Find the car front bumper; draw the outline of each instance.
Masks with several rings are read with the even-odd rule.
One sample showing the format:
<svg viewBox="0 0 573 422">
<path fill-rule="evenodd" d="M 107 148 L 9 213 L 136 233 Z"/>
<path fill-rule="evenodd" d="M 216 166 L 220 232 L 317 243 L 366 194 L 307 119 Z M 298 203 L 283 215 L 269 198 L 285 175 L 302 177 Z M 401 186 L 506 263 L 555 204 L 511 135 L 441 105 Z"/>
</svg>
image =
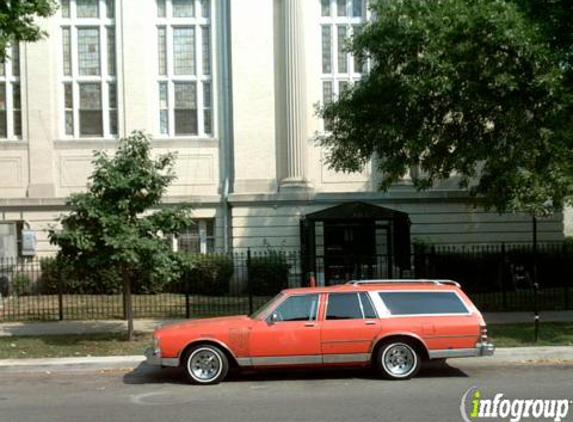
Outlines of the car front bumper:
<svg viewBox="0 0 573 422">
<path fill-rule="evenodd" d="M 167 367 L 175 367 L 179 366 L 179 358 L 162 358 L 160 350 L 152 346 L 147 349 L 145 353 L 146 359 L 146 363 L 150 365 L 156 366 Z"/>
<path fill-rule="evenodd" d="M 162 366 L 160 351 L 155 349 L 154 347 L 150 347 L 148 348 L 147 348 L 145 353 L 146 359 L 146 363 L 150 365 L 158 366 Z"/>
</svg>

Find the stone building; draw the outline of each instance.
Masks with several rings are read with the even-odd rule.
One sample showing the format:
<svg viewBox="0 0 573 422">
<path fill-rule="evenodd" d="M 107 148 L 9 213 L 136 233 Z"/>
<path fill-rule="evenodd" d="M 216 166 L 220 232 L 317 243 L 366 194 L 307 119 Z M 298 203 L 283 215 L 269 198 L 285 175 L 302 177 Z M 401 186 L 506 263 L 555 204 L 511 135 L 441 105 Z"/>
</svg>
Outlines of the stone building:
<svg viewBox="0 0 573 422">
<path fill-rule="evenodd" d="M 330 100 L 360 77 L 369 65 L 353 58 L 344 49 L 344 41 L 369 18 L 364 0 L 60 0 L 59 12 L 40 23 L 50 36 L 41 42 L 14 46 L 7 62 L 0 67 L 0 256 L 16 256 L 24 252 L 22 230 L 36 232 L 38 256 L 54 253 L 47 239 L 47 230 L 65 210 L 64 201 L 69 194 L 83 189 L 91 169 L 92 150 L 113 150 L 119 138 L 139 128 L 153 135 L 156 152 L 177 151 L 177 179 L 166 198 L 166 203 L 193 202 L 197 226 L 179 239 L 177 247 L 202 252 L 274 248 L 297 250 L 304 244 L 317 257 L 393 253 L 405 238 L 439 244 L 518 243 L 531 242 L 531 217 L 518 214 L 500 215 L 471 207 L 466 192 L 447 182 L 427 192 L 416 192 L 407 178 L 386 193 L 378 192 L 375 166 L 369 166 L 360 174 L 336 174 L 325 165 L 323 150 L 314 143 L 315 134 L 326 129 L 315 113 L 315 105 Z M 557 241 L 564 237 L 564 217 L 560 213 L 539 222 L 539 241 Z"/>
</svg>

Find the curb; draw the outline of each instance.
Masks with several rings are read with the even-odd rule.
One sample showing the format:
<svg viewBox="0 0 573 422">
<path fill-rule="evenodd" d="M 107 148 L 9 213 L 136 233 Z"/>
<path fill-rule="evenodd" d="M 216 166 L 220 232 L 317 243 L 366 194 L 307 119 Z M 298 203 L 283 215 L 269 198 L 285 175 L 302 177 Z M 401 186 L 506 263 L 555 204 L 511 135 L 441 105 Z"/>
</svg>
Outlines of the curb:
<svg viewBox="0 0 573 422">
<path fill-rule="evenodd" d="M 145 357 L 142 355 L 132 356 L 86 357 L 62 358 L 32 359 L 18 359 L 0 360 L 0 373 L 37 372 L 92 371 L 122 369 L 134 369 L 139 365 L 145 362 Z M 573 346 L 556 346 L 554 347 L 526 347 L 497 349 L 494 356 L 489 357 L 454 359 L 447 361 L 463 364 L 469 365 L 490 366 L 504 364 L 547 363 L 560 363 L 573 364 Z"/>
<path fill-rule="evenodd" d="M 133 369 L 140 364 L 145 361 L 145 357 L 141 355 L 136 356 L 119 356 L 97 357 L 60 358 L 32 359 L 12 359 L 0 360 L 0 373 L 31 372 L 39 372 L 43 371 L 47 372 L 58 371 L 91 371 L 121 369 Z"/>
</svg>

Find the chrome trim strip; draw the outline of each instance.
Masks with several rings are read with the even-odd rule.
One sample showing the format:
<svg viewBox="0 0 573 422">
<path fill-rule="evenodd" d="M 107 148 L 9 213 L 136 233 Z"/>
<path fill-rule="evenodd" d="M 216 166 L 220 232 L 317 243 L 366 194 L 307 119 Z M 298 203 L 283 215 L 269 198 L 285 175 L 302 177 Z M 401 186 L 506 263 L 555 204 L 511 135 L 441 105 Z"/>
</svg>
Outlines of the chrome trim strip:
<svg viewBox="0 0 573 422">
<path fill-rule="evenodd" d="M 474 348 L 455 349 L 435 350 L 430 350 L 429 355 L 430 359 L 447 358 L 476 357 L 485 356 L 492 356 L 495 351 L 495 346 L 490 343 L 481 343 L 477 342 Z"/>
<path fill-rule="evenodd" d="M 177 358 L 161 358 L 161 365 L 167 367 L 178 367 L 179 365 L 179 359 Z"/>
<path fill-rule="evenodd" d="M 325 364 L 334 363 L 340 363 L 363 362 L 367 362 L 370 358 L 370 354 L 366 353 L 364 354 L 331 354 L 323 356 L 323 361 Z"/>
<path fill-rule="evenodd" d="M 459 283 L 452 280 L 442 279 L 374 279 L 372 280 L 353 280 L 346 283 L 346 284 L 356 286 L 362 285 L 381 284 L 423 284 L 446 285 L 452 285 L 458 287 L 458 288 L 462 286 Z"/>
<path fill-rule="evenodd" d="M 363 354 L 329 354 L 325 355 L 289 356 L 272 356 L 264 357 L 238 358 L 237 362 L 241 367 L 258 366 L 271 366 L 294 365 L 315 365 L 340 363 L 367 362 L 371 356 L 368 352 Z"/>
<path fill-rule="evenodd" d="M 252 365 L 255 366 L 263 366 L 286 365 L 293 365 L 316 364 L 322 364 L 322 355 L 307 355 L 305 356 L 285 356 L 263 357 L 251 357 Z"/>
<path fill-rule="evenodd" d="M 453 339 L 470 338 L 474 338 L 478 337 L 474 334 L 470 335 L 447 335 L 437 336 L 421 337 L 425 340 L 429 340 L 446 339 Z"/>
<path fill-rule="evenodd" d="M 430 350 L 428 353 L 430 359 L 453 358 L 469 357 L 473 357 L 477 356 L 476 349 L 474 348 L 467 348 L 463 349 L 454 349 L 434 350 Z"/>
<path fill-rule="evenodd" d="M 239 366 L 244 367 L 253 366 L 252 359 L 250 358 L 238 358 L 236 359 Z"/>
<path fill-rule="evenodd" d="M 365 343 L 363 342 L 371 343 L 372 341 L 372 339 L 361 339 L 357 340 L 330 340 L 322 341 L 322 344 L 337 343 Z"/>
</svg>

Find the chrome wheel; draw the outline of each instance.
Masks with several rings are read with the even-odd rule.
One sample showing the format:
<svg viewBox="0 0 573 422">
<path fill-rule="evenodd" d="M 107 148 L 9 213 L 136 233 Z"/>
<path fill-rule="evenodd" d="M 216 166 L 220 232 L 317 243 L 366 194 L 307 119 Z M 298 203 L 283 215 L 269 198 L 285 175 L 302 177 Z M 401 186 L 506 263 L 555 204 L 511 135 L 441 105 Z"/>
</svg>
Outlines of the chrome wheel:
<svg viewBox="0 0 573 422">
<path fill-rule="evenodd" d="M 415 349 L 409 344 L 400 342 L 398 343 L 390 343 L 380 349 L 380 353 L 378 355 L 378 367 L 381 373 L 386 377 L 392 379 L 406 379 L 412 377 L 419 370 L 420 364 L 420 359 Z"/>
<path fill-rule="evenodd" d="M 191 381 L 195 383 L 206 384 L 215 384 L 222 380 L 226 375 L 228 368 L 228 362 L 225 356 L 217 347 L 209 345 L 205 345 L 194 348 L 188 353 L 186 361 L 186 372 Z"/>
</svg>

